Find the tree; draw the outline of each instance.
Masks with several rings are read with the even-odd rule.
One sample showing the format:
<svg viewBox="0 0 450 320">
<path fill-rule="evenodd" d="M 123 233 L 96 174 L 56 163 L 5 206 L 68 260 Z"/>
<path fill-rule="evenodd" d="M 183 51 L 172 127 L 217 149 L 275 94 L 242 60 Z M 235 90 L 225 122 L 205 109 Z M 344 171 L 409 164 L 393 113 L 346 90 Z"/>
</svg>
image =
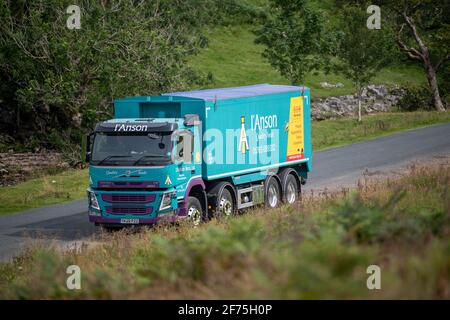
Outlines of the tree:
<svg viewBox="0 0 450 320">
<path fill-rule="evenodd" d="M 257 31 L 256 43 L 263 44 L 267 47 L 262 54 L 270 63 L 274 67 L 284 76 L 288 78 L 294 84 L 298 84 L 302 82 L 306 74 L 319 69 L 324 62 L 322 53 L 333 46 L 328 36 L 332 33 L 326 33 L 324 28 L 323 17 L 321 13 L 313 8 L 309 7 L 306 0 L 271 0 L 270 11 L 261 29 Z"/>
<path fill-rule="evenodd" d="M 77 141 L 83 128 L 90 128 L 95 121 L 106 118 L 112 110 L 111 105 L 113 97 L 156 94 L 164 91 L 180 89 L 193 84 L 199 78 L 187 65 L 187 58 L 198 51 L 204 40 L 199 28 L 210 18 L 205 14 L 209 8 L 204 8 L 201 1 L 162 0 L 158 1 L 95 1 L 81 0 L 77 2 L 81 10 L 81 29 L 70 30 L 65 24 L 69 16 L 66 12 L 67 2 L 58 0 L 13 1 L 0 0 L 0 88 L 1 114 L 6 108 L 15 120 L 5 124 L 0 118 L 0 130 L 23 141 L 47 141 L 47 147 L 55 147 L 55 141 Z"/>
<path fill-rule="evenodd" d="M 372 29 L 368 29 L 366 25 L 368 15 L 366 12 L 366 6 L 346 6 L 341 10 L 340 19 L 340 34 L 336 51 L 336 58 L 332 63 L 331 67 L 334 72 L 342 74 L 353 82 L 357 90 L 358 104 L 358 120 L 362 121 L 361 112 L 361 98 L 362 90 L 378 72 L 390 62 L 392 54 L 389 38 L 383 30 Z"/>
<path fill-rule="evenodd" d="M 441 71 L 446 63 L 450 60 L 450 49 L 449 45 L 450 41 L 450 1 L 422 0 L 385 0 L 379 3 L 384 8 L 389 15 L 390 26 L 395 30 L 395 39 L 400 49 L 408 58 L 421 64 L 425 70 L 428 84 L 433 97 L 434 107 L 439 111 L 444 111 L 445 108 L 442 102 L 438 84 L 437 73 Z"/>
</svg>

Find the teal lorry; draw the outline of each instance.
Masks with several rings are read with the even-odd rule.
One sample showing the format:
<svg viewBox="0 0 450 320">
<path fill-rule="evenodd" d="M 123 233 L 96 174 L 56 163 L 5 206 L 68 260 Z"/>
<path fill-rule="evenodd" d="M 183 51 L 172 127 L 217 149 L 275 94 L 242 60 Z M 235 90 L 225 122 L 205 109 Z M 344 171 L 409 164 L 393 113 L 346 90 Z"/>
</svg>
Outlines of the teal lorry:
<svg viewBox="0 0 450 320">
<path fill-rule="evenodd" d="M 263 84 L 241 87 L 168 93 L 157 96 L 139 96 L 114 100 L 114 119 L 98 123 L 88 138 L 86 157 L 89 164 L 88 212 L 90 221 L 106 228 L 128 225 L 152 224 L 162 219 L 173 221 L 188 219 L 195 225 L 214 216 L 220 217 L 232 215 L 243 209 L 258 205 L 264 205 L 270 208 L 277 207 L 281 202 L 292 203 L 296 200 L 312 166 L 312 154 L 310 116 L 310 90 L 306 87 Z"/>
</svg>

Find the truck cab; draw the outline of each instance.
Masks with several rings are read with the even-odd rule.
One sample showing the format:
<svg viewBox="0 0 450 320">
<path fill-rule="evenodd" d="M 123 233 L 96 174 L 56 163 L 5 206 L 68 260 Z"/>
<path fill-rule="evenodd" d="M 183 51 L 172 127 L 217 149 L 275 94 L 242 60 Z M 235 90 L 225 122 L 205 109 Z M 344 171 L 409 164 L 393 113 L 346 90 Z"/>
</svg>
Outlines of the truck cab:
<svg viewBox="0 0 450 320">
<path fill-rule="evenodd" d="M 278 206 L 282 201 L 291 203 L 296 200 L 312 166 L 312 152 L 309 119 L 309 88 L 271 85 L 266 84 L 246 87 L 177 92 L 155 96 L 128 97 L 114 101 L 114 118 L 97 124 L 88 138 L 86 157 L 89 164 L 89 187 L 87 191 L 89 220 L 97 225 L 112 227 L 127 225 L 153 224 L 162 219 L 173 222 L 182 219 L 188 219 L 195 225 L 213 216 L 229 216 L 242 209 L 262 204 L 270 208 Z"/>
<path fill-rule="evenodd" d="M 199 129 L 196 116 L 187 116 L 186 118 L 132 119 L 114 119 L 96 124 L 94 133 L 90 136 L 89 157 L 89 170 L 90 184 L 88 191 L 90 221 L 99 224 L 113 225 L 118 224 L 152 224 L 159 218 L 165 217 L 174 222 L 177 216 L 186 216 L 186 212 L 180 212 L 179 204 L 184 202 L 184 197 L 188 182 L 200 176 L 201 171 Z"/>
</svg>

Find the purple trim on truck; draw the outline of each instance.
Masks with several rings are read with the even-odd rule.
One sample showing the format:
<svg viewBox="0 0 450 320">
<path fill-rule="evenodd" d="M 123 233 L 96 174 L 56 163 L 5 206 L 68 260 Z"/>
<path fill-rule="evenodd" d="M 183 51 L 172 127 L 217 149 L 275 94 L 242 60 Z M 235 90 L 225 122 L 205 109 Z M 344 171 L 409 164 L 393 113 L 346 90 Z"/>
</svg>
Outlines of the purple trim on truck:
<svg viewBox="0 0 450 320">
<path fill-rule="evenodd" d="M 159 188 L 159 182 L 157 181 L 134 182 L 132 182 L 134 181 L 99 181 L 98 184 L 98 188 L 111 188 L 116 189 L 125 188 L 129 189 L 138 188 Z"/>
<path fill-rule="evenodd" d="M 199 185 L 204 189 L 205 189 L 205 184 L 202 178 L 198 177 L 191 180 L 188 185 L 186 189 L 185 196 L 182 202 L 179 203 L 179 206 L 177 210 L 177 215 L 180 216 L 187 216 L 187 212 L 186 205 L 188 196 L 190 192 L 193 187 Z"/>
<path fill-rule="evenodd" d="M 120 194 L 116 193 L 114 194 L 102 194 L 101 197 L 103 201 L 110 203 L 130 203 L 137 204 L 154 202 L 156 198 L 156 194 Z"/>
<path fill-rule="evenodd" d="M 134 207 L 114 206 L 107 206 L 106 208 L 106 212 L 110 214 L 121 215 L 147 215 L 153 212 L 153 207 Z"/>
</svg>

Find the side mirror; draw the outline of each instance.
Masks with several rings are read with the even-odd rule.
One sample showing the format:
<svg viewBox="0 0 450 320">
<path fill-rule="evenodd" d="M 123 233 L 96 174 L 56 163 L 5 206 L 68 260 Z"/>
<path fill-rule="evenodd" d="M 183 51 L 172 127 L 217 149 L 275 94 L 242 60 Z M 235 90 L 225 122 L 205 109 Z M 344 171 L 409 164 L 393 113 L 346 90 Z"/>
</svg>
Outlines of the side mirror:
<svg viewBox="0 0 450 320">
<path fill-rule="evenodd" d="M 91 140 L 93 136 L 93 133 L 92 133 L 86 136 L 86 145 L 85 160 L 87 163 L 90 162 L 91 158 Z"/>
<path fill-rule="evenodd" d="M 196 125 L 199 121 L 199 116 L 196 114 L 186 114 L 185 116 L 184 125 L 187 126 L 192 126 Z"/>
<path fill-rule="evenodd" d="M 191 131 L 183 129 L 173 133 L 171 138 L 174 143 L 172 154 L 172 162 L 176 164 L 187 163 L 191 163 L 193 159 L 192 153 L 193 149 L 193 139 L 194 135 Z"/>
</svg>

